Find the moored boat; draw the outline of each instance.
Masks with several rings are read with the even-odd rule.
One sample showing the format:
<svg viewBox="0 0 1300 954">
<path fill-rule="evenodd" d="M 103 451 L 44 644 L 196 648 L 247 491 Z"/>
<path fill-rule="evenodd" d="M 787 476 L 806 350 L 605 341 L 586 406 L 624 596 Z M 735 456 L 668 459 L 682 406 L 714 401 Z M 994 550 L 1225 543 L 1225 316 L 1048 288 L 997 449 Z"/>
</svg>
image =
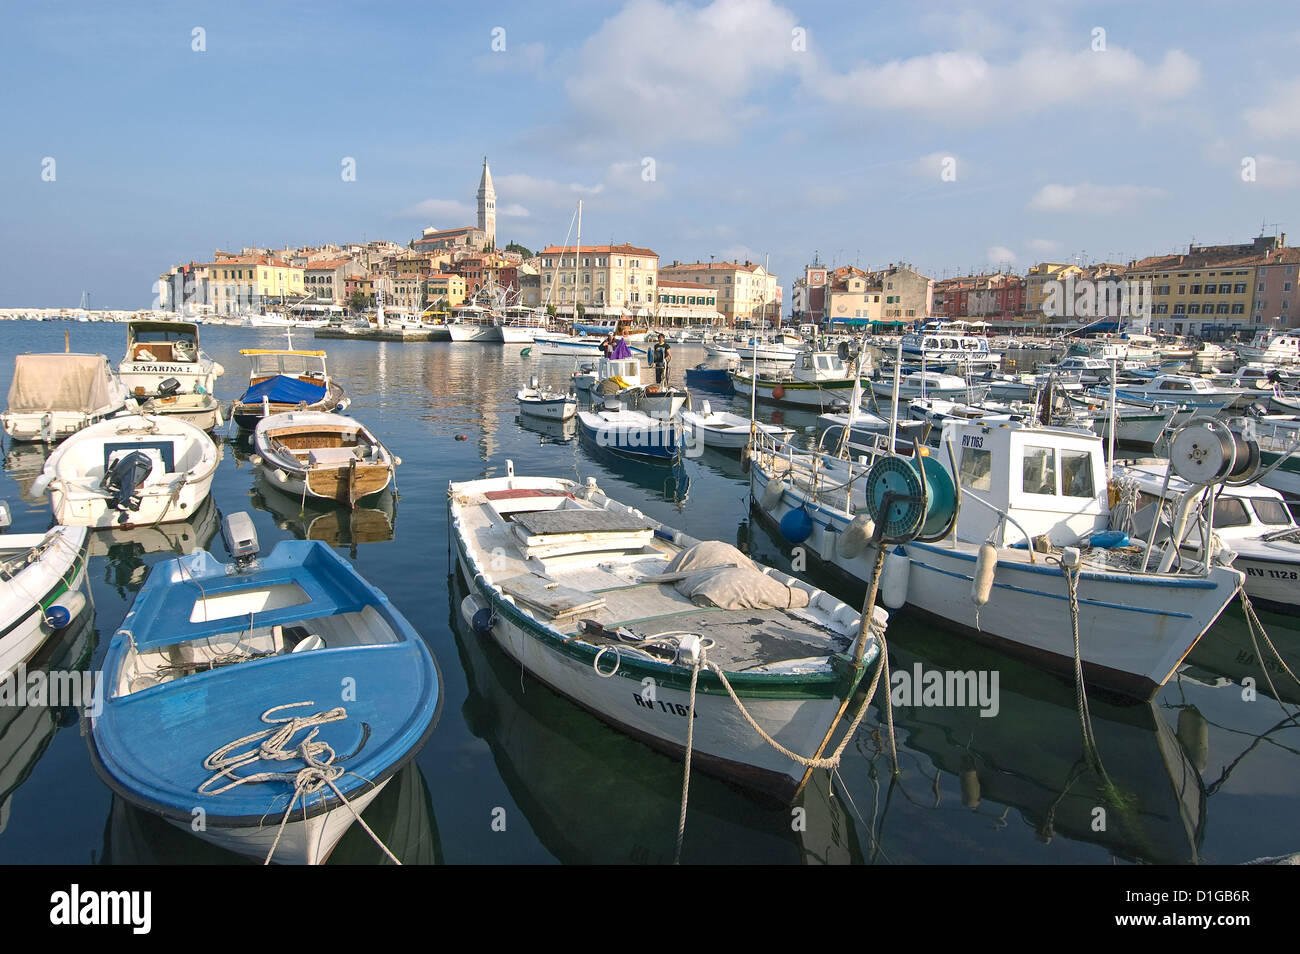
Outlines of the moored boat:
<svg viewBox="0 0 1300 954">
<path fill-rule="evenodd" d="M 401 462 L 366 426 L 354 419 L 335 414 L 309 411 L 295 411 L 263 418 L 254 431 L 255 464 L 260 467 L 269 482 L 279 485 L 289 494 L 354 508 L 360 500 L 383 491 L 393 480 L 395 467 Z"/>
<path fill-rule="evenodd" d="M 699 411 L 683 410 L 680 414 L 683 425 L 700 439 L 705 446 L 729 450 L 739 450 L 747 446 L 754 431 L 764 434 L 778 441 L 786 440 L 794 434 L 791 428 L 749 420 L 734 413 L 713 410 L 709 401 L 703 401 Z"/>
<path fill-rule="evenodd" d="M 246 349 L 239 352 L 250 359 L 250 384 L 232 408 L 231 414 L 238 426 L 251 431 L 263 417 L 293 410 L 320 411 L 344 411 L 350 403 L 343 389 L 329 377 L 326 366 L 326 353 L 320 350 L 306 351 L 259 349 Z"/>
<path fill-rule="evenodd" d="M 15 441 L 40 441 L 51 443 L 62 439 L 94 423 L 126 412 L 129 394 L 102 354 L 49 353 L 15 355 L 15 368 L 8 395 L 8 405 L 0 420 L 7 435 Z"/>
<path fill-rule="evenodd" d="M 269 861 L 312 864 L 323 862 L 353 821 L 424 744 L 435 725 L 443 696 L 437 665 L 418 633 L 378 589 L 365 582 L 346 560 L 318 541 L 284 541 L 259 561 L 246 514 L 242 523 L 227 518 L 227 543 L 238 561 L 229 567 L 202 550 L 155 566 L 109 646 L 102 669 L 107 685 L 102 713 L 90 716 L 88 740 L 94 767 L 108 786 L 128 802 L 224 848 Z M 204 825 L 192 826 L 197 808 L 203 809 Z"/>
<path fill-rule="evenodd" d="M 0 534 L 0 647 L 0 677 L 4 677 L 32 658 L 47 641 L 66 629 L 86 605 L 85 589 L 89 531 L 82 527 L 55 526 L 43 534 Z"/>
<path fill-rule="evenodd" d="M 597 487 L 556 478 L 515 476 L 509 463 L 507 477 L 450 484 L 450 523 L 459 563 L 472 588 L 468 613 L 479 636 L 492 639 L 532 675 L 622 731 L 677 756 L 685 752 L 687 719 L 694 717 L 692 748 L 694 766 L 788 801 L 808 773 L 804 766 L 772 748 L 747 724 L 723 682 L 724 677 L 757 725 L 787 749 L 811 757 L 835 725 L 840 708 L 878 657 L 877 634 L 882 633 L 887 614 L 877 609 L 858 666 L 847 661 L 859 636 L 860 619 L 855 609 L 793 577 L 756 565 L 727 544 L 698 541 L 604 495 Z M 698 666 L 698 682 L 692 711 L 691 680 Z"/>
</svg>

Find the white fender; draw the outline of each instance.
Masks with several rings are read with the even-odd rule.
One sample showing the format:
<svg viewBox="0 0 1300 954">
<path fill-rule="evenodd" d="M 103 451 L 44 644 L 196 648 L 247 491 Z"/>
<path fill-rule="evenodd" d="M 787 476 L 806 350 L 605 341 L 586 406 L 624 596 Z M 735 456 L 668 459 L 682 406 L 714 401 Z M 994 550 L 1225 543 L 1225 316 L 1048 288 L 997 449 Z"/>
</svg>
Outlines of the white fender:
<svg viewBox="0 0 1300 954">
<path fill-rule="evenodd" d="M 880 580 L 880 593 L 883 604 L 890 609 L 900 609 L 906 604 L 910 573 L 910 559 L 901 545 L 887 554 L 884 560 Z"/>
<path fill-rule="evenodd" d="M 856 515 L 842 533 L 838 534 L 837 549 L 838 555 L 846 559 L 854 559 L 868 546 L 874 533 L 874 523 L 867 512 L 863 512 Z"/>
<path fill-rule="evenodd" d="M 997 549 L 991 544 L 986 542 L 980 546 L 972 581 L 971 596 L 972 601 L 976 606 L 981 607 L 987 604 L 990 598 L 997 564 Z"/>
<path fill-rule="evenodd" d="M 780 477 L 769 481 L 762 494 L 760 504 L 763 510 L 770 512 L 778 505 L 784 493 L 785 487 L 785 477 Z"/>
<path fill-rule="evenodd" d="M 822 561 L 829 562 L 835 553 L 836 547 L 836 538 L 840 535 L 834 530 L 833 525 L 829 524 L 821 530 L 821 538 L 819 550 L 819 555 Z"/>
<path fill-rule="evenodd" d="M 273 476 L 279 483 L 283 484 L 287 482 L 288 477 L 284 470 L 277 468 L 273 472 Z"/>
</svg>

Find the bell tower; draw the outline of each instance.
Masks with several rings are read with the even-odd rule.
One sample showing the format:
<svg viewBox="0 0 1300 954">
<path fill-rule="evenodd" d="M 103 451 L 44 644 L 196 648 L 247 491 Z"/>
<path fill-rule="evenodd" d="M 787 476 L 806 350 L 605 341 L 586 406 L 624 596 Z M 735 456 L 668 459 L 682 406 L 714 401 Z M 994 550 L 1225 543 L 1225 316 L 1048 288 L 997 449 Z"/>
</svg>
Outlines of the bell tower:
<svg viewBox="0 0 1300 954">
<path fill-rule="evenodd" d="M 477 195 L 477 228 L 485 233 L 485 242 L 495 248 L 495 202 L 496 196 L 487 159 L 485 155 L 482 169 L 482 173 Z"/>
</svg>

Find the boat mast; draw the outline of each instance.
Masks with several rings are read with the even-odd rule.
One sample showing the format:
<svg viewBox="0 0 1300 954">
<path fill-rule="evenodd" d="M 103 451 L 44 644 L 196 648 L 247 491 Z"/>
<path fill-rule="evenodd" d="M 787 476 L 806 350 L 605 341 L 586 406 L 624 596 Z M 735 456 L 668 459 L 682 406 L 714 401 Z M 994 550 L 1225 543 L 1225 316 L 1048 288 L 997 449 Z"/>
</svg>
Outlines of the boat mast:
<svg viewBox="0 0 1300 954">
<path fill-rule="evenodd" d="M 577 213 L 577 227 L 575 253 L 574 278 L 574 315 L 573 320 L 575 333 L 578 319 L 578 308 L 579 260 L 581 252 L 581 226 L 582 200 L 579 199 Z"/>
</svg>

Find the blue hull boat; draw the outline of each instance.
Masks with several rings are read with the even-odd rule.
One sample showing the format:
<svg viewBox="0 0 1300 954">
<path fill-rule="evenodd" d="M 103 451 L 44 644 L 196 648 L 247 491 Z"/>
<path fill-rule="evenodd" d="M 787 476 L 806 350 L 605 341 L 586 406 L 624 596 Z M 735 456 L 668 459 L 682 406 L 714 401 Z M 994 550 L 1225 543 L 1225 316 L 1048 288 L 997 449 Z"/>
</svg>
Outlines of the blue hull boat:
<svg viewBox="0 0 1300 954">
<path fill-rule="evenodd" d="M 203 550 L 155 566 L 109 647 L 103 665 L 103 710 L 90 718 L 89 745 L 95 769 L 112 790 L 134 805 L 230 850 L 279 863 L 320 864 L 389 779 L 419 751 L 436 724 L 442 700 L 440 672 L 422 638 L 379 590 L 365 582 L 346 560 L 319 541 L 283 541 L 262 561 L 245 559 L 230 567 Z"/>
<path fill-rule="evenodd" d="M 680 421 L 655 419 L 638 411 L 621 410 L 580 411 L 577 416 L 583 434 L 599 446 L 625 454 L 660 460 L 673 460 L 685 447 L 685 437 Z"/>
<path fill-rule="evenodd" d="M 734 394 L 734 389 L 730 375 L 730 370 L 725 367 L 709 367 L 701 365 L 685 371 L 685 381 L 688 388 L 692 388 L 726 394 Z"/>
</svg>

